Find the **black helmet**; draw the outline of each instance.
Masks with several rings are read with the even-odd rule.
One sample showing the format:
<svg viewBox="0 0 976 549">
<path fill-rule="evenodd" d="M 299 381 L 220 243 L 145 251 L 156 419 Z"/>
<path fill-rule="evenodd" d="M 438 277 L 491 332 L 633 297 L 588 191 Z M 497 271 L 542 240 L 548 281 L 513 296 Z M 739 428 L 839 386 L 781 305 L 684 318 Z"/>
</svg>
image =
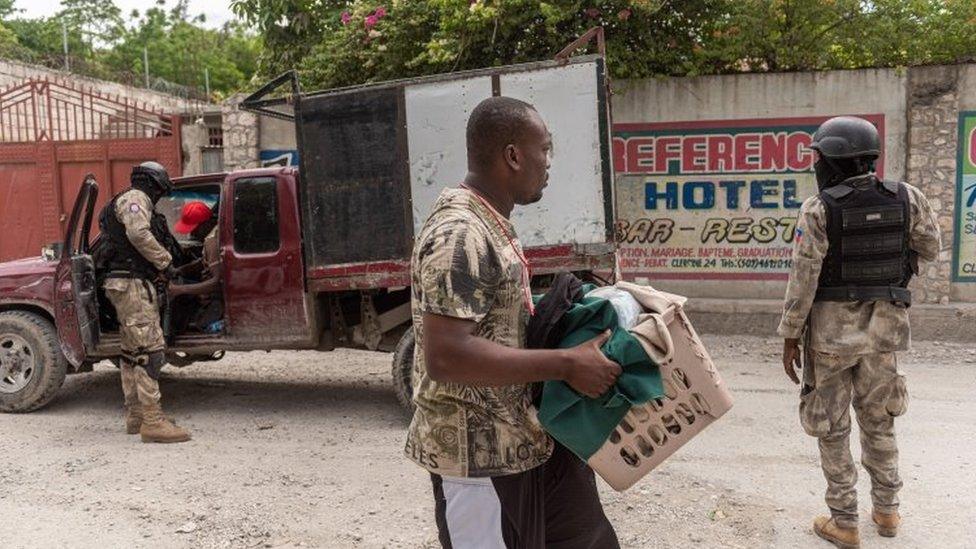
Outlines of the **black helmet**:
<svg viewBox="0 0 976 549">
<path fill-rule="evenodd" d="M 810 148 L 819 152 L 821 156 L 831 159 L 838 159 L 859 158 L 863 157 L 876 158 L 880 156 L 881 150 L 880 140 L 878 131 L 873 124 L 861 118 L 848 116 L 842 116 L 829 119 L 820 126 L 814 135 Z"/>
<path fill-rule="evenodd" d="M 130 179 L 133 186 L 142 188 L 145 191 L 150 192 L 154 202 L 160 197 L 167 195 L 174 190 L 174 186 L 165 168 L 159 163 L 152 161 L 148 161 L 133 167 Z"/>
</svg>

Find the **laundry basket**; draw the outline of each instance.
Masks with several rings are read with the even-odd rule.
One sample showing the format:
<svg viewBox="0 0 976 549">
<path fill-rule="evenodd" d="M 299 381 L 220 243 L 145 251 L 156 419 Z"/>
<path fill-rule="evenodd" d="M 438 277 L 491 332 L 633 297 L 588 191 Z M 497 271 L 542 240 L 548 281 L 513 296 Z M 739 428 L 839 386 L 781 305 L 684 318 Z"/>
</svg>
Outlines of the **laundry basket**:
<svg viewBox="0 0 976 549">
<path fill-rule="evenodd" d="M 654 357 L 659 363 L 666 396 L 631 409 L 599 450 L 590 457 L 588 463 L 610 486 L 619 491 L 626 490 L 731 408 L 732 398 L 696 332 L 691 325 L 680 303 L 672 303 L 660 313 L 661 333 L 665 341 L 661 356 Z"/>
</svg>

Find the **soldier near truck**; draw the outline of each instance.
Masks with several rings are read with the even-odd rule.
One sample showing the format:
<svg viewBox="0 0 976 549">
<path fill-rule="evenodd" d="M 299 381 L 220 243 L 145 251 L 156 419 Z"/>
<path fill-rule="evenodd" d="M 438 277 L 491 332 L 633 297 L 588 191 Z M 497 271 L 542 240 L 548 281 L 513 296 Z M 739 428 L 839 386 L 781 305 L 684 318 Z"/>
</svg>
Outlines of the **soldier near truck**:
<svg viewBox="0 0 976 549">
<path fill-rule="evenodd" d="M 103 209 L 99 218 L 99 227 L 105 239 L 95 255 L 97 275 L 106 296 L 115 309 L 119 324 L 121 351 L 119 360 L 124 401 L 126 433 L 140 435 L 143 442 L 182 442 L 191 439 L 188 431 L 174 424 L 163 415 L 158 379 L 162 367 L 166 362 L 164 336 L 160 319 L 160 299 L 166 298 L 157 293 L 156 283 L 177 277 L 175 261 L 180 255 L 179 246 L 170 233 L 164 215 L 155 212 L 156 201 L 173 191 L 173 185 L 164 167 L 154 162 L 146 162 L 132 168 L 131 188 L 115 196 Z"/>
<path fill-rule="evenodd" d="M 804 431 L 818 439 L 822 469 L 827 482 L 826 501 L 831 515 L 815 519 L 814 533 L 841 548 L 859 547 L 858 502 L 855 488 L 857 473 L 848 442 L 851 429 L 850 409 L 852 402 L 860 428 L 862 463 L 871 477 L 872 518 L 881 536 L 895 536 L 900 523 L 898 491 L 902 488 L 893 418 L 905 413 L 908 399 L 904 376 L 897 369 L 896 352 L 908 350 L 910 342 L 908 311 L 912 298 L 907 283 L 918 270 L 918 260 L 933 261 L 940 251 L 940 235 L 932 208 L 921 191 L 908 184 L 880 180 L 874 173 L 874 163 L 882 151 L 877 129 L 863 118 L 837 117 L 822 123 L 810 147 L 819 154 L 815 166 L 819 194 L 806 200 L 800 209 L 784 312 L 777 332 L 784 337 L 783 365 L 789 378 L 799 385 L 795 369 L 803 365 L 799 413 Z M 803 360 L 799 348 L 803 337 Z"/>
<path fill-rule="evenodd" d="M 612 172 L 609 168 L 610 128 L 605 66 L 599 55 L 382 83 L 359 89 L 303 93 L 295 87 L 286 99 L 268 85 L 243 102 L 241 107 L 264 113 L 263 105 L 285 100 L 293 107 L 301 167 L 262 168 L 176 178 L 174 191 L 154 207 L 175 226 L 187 202 L 199 201 L 210 207 L 214 231 L 198 225 L 183 242 L 188 256 L 208 256 L 206 274 L 184 269 L 180 284 L 169 288 L 168 304 L 184 293 L 162 318 L 169 321 L 165 350 L 168 366 L 208 365 L 230 351 L 304 349 L 326 352 L 341 346 L 394 352 L 393 379 L 398 399 L 412 408 L 414 336 L 411 329 L 409 261 L 412 241 L 442 188 L 454 181 L 464 168 L 429 162 L 430 155 L 463 147 L 466 108 L 444 108 L 444 98 L 458 98 L 456 86 L 480 85 L 496 74 L 501 83 L 533 81 L 525 99 L 547 101 L 547 116 L 559 130 L 553 138 L 561 160 L 552 170 L 561 190 L 541 207 L 515 210 L 512 220 L 524 235 L 525 255 L 540 283 L 558 271 L 605 271 L 614 266 Z M 10 364 L 17 383 L 0 386 L 0 411 L 32 411 L 50 403 L 68 372 L 87 371 L 98 361 L 119 357 L 122 340 L 112 305 L 95 281 L 92 253 L 102 246 L 106 231 L 90 240 L 90 219 L 97 217 L 98 186 L 93 176 L 82 183 L 57 253 L 0 266 L 0 340 L 10 333 L 25 350 Z M 205 299 L 215 310 L 208 318 L 200 306 Z M 149 279 L 166 264 L 152 265 Z M 174 313 L 184 301 L 184 318 Z M 291 77 L 277 80 L 279 86 L 292 82 Z M 450 157 L 463 163 L 463 151 Z M 8 364 L 0 355 L 0 373 Z"/>
</svg>

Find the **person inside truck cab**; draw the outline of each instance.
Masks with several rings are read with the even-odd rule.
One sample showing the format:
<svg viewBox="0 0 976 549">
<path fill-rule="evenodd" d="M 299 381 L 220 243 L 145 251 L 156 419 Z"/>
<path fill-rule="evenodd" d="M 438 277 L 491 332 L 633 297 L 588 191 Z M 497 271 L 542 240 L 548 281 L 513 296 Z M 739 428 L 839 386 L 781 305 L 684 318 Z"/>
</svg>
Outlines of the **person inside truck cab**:
<svg viewBox="0 0 976 549">
<path fill-rule="evenodd" d="M 200 281 L 196 283 L 176 284 L 171 280 L 168 289 L 169 296 L 178 304 L 180 312 L 187 312 L 184 319 L 200 331 L 216 331 L 212 326 L 223 317 L 222 302 L 218 293 L 220 274 L 219 234 L 217 224 L 217 203 L 211 208 L 201 201 L 193 201 L 185 204 L 182 209 L 180 218 L 174 225 L 174 231 L 180 234 L 188 235 L 194 240 L 200 239 L 202 234 L 203 247 L 201 260 L 187 265 L 183 271 L 187 273 L 195 272 L 199 274 Z M 195 299 L 183 296 L 195 296 Z"/>
<path fill-rule="evenodd" d="M 190 439 L 190 433 L 163 416 L 158 380 L 161 368 L 166 363 L 165 342 L 160 320 L 160 306 L 155 283 L 177 277 L 177 267 L 182 260 L 182 250 L 170 232 L 164 216 L 155 211 L 155 205 L 162 197 L 171 193 L 174 187 L 165 168 L 156 162 L 145 162 L 131 169 L 131 188 L 113 197 L 100 213 L 99 224 L 102 237 L 94 254 L 97 276 L 105 293 L 115 310 L 119 326 L 121 351 L 120 366 L 124 401 L 126 433 L 139 433 L 143 442 L 182 442 Z"/>
<path fill-rule="evenodd" d="M 220 272 L 216 267 L 219 260 L 218 249 L 218 238 L 215 213 L 216 205 L 213 210 L 201 201 L 192 201 L 185 204 L 181 211 L 180 219 L 174 224 L 173 229 L 176 233 L 188 236 L 192 242 L 203 242 L 201 262 L 188 264 L 183 268 L 183 272 L 191 272 L 197 268 L 201 270 L 203 280 L 215 277 Z"/>
</svg>

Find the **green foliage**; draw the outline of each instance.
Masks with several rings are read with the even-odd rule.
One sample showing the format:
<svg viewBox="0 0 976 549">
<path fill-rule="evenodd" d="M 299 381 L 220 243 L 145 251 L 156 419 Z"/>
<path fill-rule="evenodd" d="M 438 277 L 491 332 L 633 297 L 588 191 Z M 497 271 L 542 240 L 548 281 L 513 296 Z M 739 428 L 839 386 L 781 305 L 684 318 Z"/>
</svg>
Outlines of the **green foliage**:
<svg viewBox="0 0 976 549">
<path fill-rule="evenodd" d="M 339 0 L 231 0 L 230 5 L 236 16 L 246 24 L 257 29 L 263 44 L 263 54 L 260 61 L 263 74 L 273 75 L 295 67 L 307 56 L 312 47 L 320 43 L 327 34 L 340 26 L 340 14 L 350 2 Z"/>
<path fill-rule="evenodd" d="M 211 89 L 221 96 L 292 68 L 300 69 L 306 87 L 331 87 L 549 58 L 592 26 L 605 27 L 609 70 L 615 78 L 637 78 L 662 75 L 693 75 L 753 71 L 786 71 L 899 66 L 967 61 L 976 56 L 976 1 L 967 0 L 230 0 L 231 8 L 240 21 L 215 29 L 205 28 L 201 18 L 188 15 L 187 0 L 157 0 L 147 9 L 123 17 L 112 0 L 62 0 L 62 10 L 49 18 L 21 19 L 12 0 L 0 0 L 0 56 L 63 67 L 62 24 L 67 23 L 72 70 L 94 76 L 142 83 L 143 47 L 147 48 L 151 76 L 195 88 L 204 87 L 204 69 L 209 70 Z"/>
<path fill-rule="evenodd" d="M 713 0 L 684 0 L 678 3 L 659 0 L 566 1 L 508 0 L 481 1 L 461 0 L 357 0 L 346 2 L 316 2 L 308 0 L 235 0 L 232 4 L 236 14 L 257 25 L 264 40 L 266 56 L 262 69 L 268 74 L 298 67 L 309 85 L 328 87 L 371 81 L 551 58 L 560 49 L 593 26 L 601 25 L 606 29 L 608 50 L 615 76 L 640 77 L 659 73 L 662 66 L 684 67 L 690 73 L 696 33 L 702 20 L 721 16 L 720 3 Z M 349 14 L 344 23 L 342 13 Z"/>
<path fill-rule="evenodd" d="M 120 39 L 104 57 L 104 62 L 113 69 L 141 75 L 144 71 L 144 48 L 148 58 L 150 73 L 166 80 L 201 89 L 205 87 L 205 70 L 209 71 L 210 89 L 225 93 L 238 89 L 245 85 L 256 70 L 259 44 L 257 38 L 249 33 L 239 23 L 227 23 L 220 31 L 201 27 L 202 18 L 192 18 L 188 15 L 185 0 L 181 0 L 169 11 L 161 4 L 149 9 L 123 33 Z"/>
<path fill-rule="evenodd" d="M 785 71 L 898 66 L 971 60 L 976 52 L 976 2 L 969 0 L 554 0 L 232 0 L 234 13 L 256 27 L 265 47 L 260 69 L 266 77 L 290 68 L 300 68 L 306 86 L 326 87 L 549 58 L 587 29 L 599 25 L 605 27 L 609 65 L 614 77 L 633 78 L 661 75 L 692 75 L 752 71 Z M 375 18 L 378 7 L 386 14 Z"/>
<path fill-rule="evenodd" d="M 110 44 L 119 38 L 124 31 L 124 25 L 120 10 L 112 0 L 61 0 L 62 9 L 56 17 L 61 21 L 66 22 L 68 27 L 82 33 L 92 47 L 97 44 Z"/>
<path fill-rule="evenodd" d="M 708 26 L 702 56 L 706 70 L 725 72 L 741 70 L 778 71 L 881 67 L 954 62 L 971 59 L 976 50 L 976 4 L 970 0 L 875 0 L 868 2 L 857 0 L 751 0 L 732 4 L 727 18 Z"/>
<path fill-rule="evenodd" d="M 158 0 L 142 13 L 134 11 L 126 22 L 112 0 L 62 0 L 63 9 L 54 16 L 30 19 L 17 18 L 10 0 L 0 0 L 0 56 L 60 68 L 64 67 L 63 25 L 67 27 L 71 70 L 78 73 L 140 85 L 144 83 L 144 47 L 148 54 L 151 80 L 200 90 L 205 88 L 205 70 L 209 70 L 210 86 L 216 99 L 244 87 L 257 71 L 261 44 L 256 34 L 241 23 L 231 22 L 218 29 L 203 27 L 203 17 L 189 15 L 187 0 L 177 0 L 170 8 L 164 0 Z"/>
</svg>

